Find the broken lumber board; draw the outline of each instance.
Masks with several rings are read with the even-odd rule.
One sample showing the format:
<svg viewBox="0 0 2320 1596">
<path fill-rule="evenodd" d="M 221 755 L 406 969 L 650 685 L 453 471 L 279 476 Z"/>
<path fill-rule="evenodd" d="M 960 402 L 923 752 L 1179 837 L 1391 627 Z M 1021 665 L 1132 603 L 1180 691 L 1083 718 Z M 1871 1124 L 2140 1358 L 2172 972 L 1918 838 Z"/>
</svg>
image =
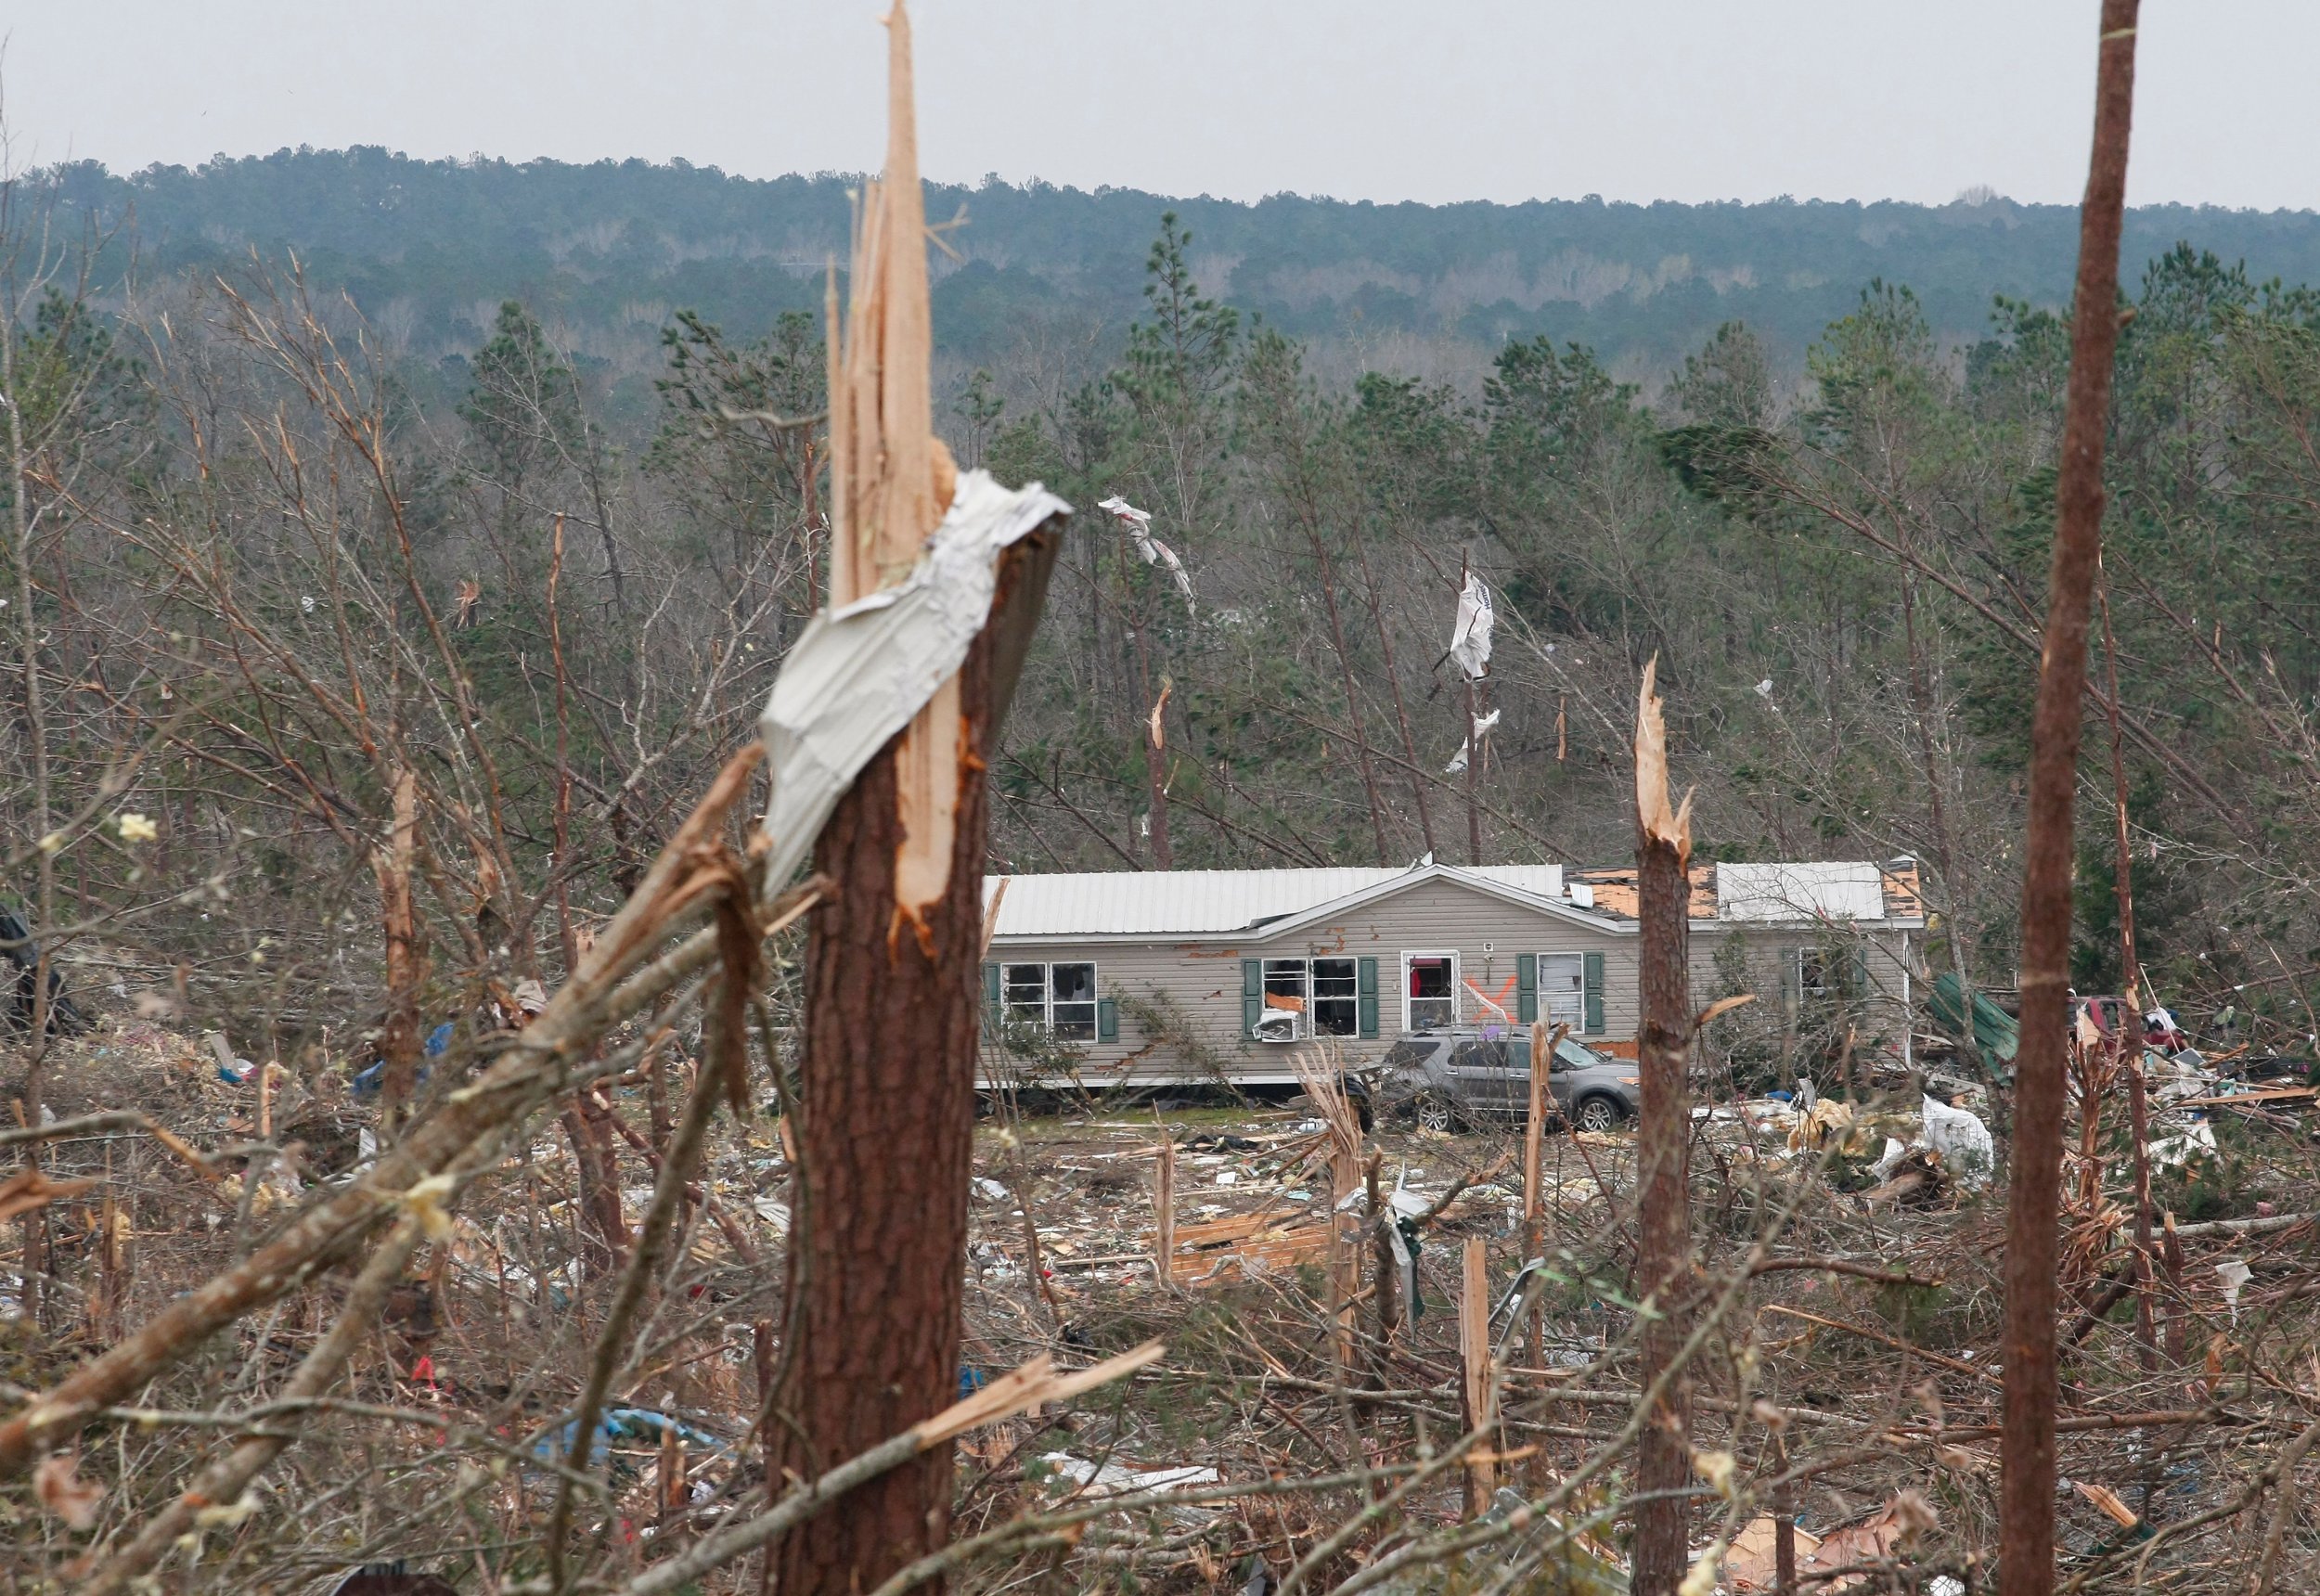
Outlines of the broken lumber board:
<svg viewBox="0 0 2320 1596">
<path fill-rule="evenodd" d="M 1170 1281 L 1187 1283 L 1220 1283 L 1256 1272 L 1278 1272 L 1308 1264 L 1319 1265 L 1327 1262 L 1333 1240 L 1333 1229 L 1326 1225 L 1308 1225 L 1274 1231 L 1226 1246 L 1197 1252 L 1178 1251 L 1170 1259 Z"/>
<path fill-rule="evenodd" d="M 2240 1093 L 2180 1100 L 2164 1106 L 2170 1108 L 2251 1106 L 2265 1103 L 2311 1100 L 2320 1093 L 2320 1088 L 2303 1087 L 2263 1088 Z"/>
</svg>

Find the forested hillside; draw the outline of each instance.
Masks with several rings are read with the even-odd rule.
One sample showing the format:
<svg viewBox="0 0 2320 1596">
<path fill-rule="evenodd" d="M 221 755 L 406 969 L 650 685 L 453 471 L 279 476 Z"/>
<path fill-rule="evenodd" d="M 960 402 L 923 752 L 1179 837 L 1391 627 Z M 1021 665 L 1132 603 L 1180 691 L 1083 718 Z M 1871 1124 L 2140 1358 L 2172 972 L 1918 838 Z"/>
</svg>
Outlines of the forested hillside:
<svg viewBox="0 0 2320 1596">
<path fill-rule="evenodd" d="M 2036 295 L 2062 270 L 2067 216 L 2004 206 L 1382 210 L 1286 200 L 1249 208 L 989 187 L 969 197 L 934 312 L 958 359 L 940 419 L 961 462 L 1053 485 L 1080 508 L 998 771 L 996 868 L 1043 869 L 1460 858 L 1618 860 L 1632 846 L 1622 784 L 1635 675 L 1656 654 L 1707 851 L 1728 857 L 1918 855 L 1961 959 L 2007 982 L 2024 734 L 2066 349 L 2055 310 L 1987 295 L 1992 281 Z M 495 913 L 531 935 L 548 899 L 610 906 L 635 860 L 749 718 L 818 595 L 824 525 L 818 260 L 844 216 L 838 179 L 746 185 L 698 171 L 428 166 L 365 154 L 297 156 L 119 181 L 71 171 L 42 195 L 61 209 L 137 195 L 138 286 L 122 291 L 119 241 L 90 261 L 22 223 L 17 259 L 50 264 L 13 328 L 32 387 L 21 606 L 58 748 L 30 834 L 47 835 L 142 739 L 161 749 L 127 779 L 161 824 L 161 869 L 67 849 L 55 890 L 142 902 L 138 934 L 165 968 L 209 935 L 172 895 L 234 860 L 246 892 L 281 895 L 249 934 L 293 944 L 278 998 L 305 1013 L 392 795 L 387 728 L 479 832 L 437 840 L 446 903 L 505 894 Z M 2294 865 L 2320 830 L 2314 779 L 2317 302 L 2156 229 L 2210 225 L 2294 260 L 2320 223 L 2183 213 L 2142 216 L 2116 418 L 2111 582 L 2126 762 L 2145 852 L 2144 956 L 2186 1002 L 2275 1008 L 2293 988 L 2236 988 L 2313 964 L 2320 936 Z M 1462 691 L 1439 660 L 1466 568 L 1499 595 L 1499 651 L 1476 712 L 1499 716 L 1466 775 Z M 1661 260 L 1683 249 L 1689 282 L 1579 302 L 1536 293 L 1553 259 Z M 1648 395 L 1574 332 L 1623 326 L 1668 344 L 1667 380 Z M 1492 260 L 1520 262 L 1534 312 L 1442 311 Z M 1120 494 L 1185 565 L 1182 592 L 1096 505 Z M 2101 847 L 2084 869 L 2088 979 L 2109 959 Z M 1342 359 L 1356 306 L 1392 304 L 1403 333 Z M 588 350 L 612 322 L 649 353 L 626 371 Z M 1466 340 L 1471 374 L 1427 358 L 1443 337 Z M 1333 301 L 1278 298 L 1289 279 L 1333 283 Z M 1434 296 L 1354 285 L 1373 265 Z M 563 749 L 571 818 L 542 763 Z M 1710 267 L 1759 276 L 1718 291 Z M 1825 281 L 1785 289 L 1810 257 Z"/>
<path fill-rule="evenodd" d="M 1653 388 L 1723 320 L 1746 319 L 1785 376 L 1800 370 L 1806 347 L 1873 277 L 1911 286 L 1941 342 L 1982 337 L 1993 294 L 2053 304 L 2068 293 L 2077 212 L 1978 195 L 1942 208 L 1894 203 L 1612 204 L 1591 199 L 1523 204 L 1378 205 L 1281 196 L 1255 204 L 986 182 L 973 188 L 928 187 L 929 216 L 964 219 L 935 255 L 937 348 L 964 367 L 1000 363 L 1036 328 L 1060 348 L 1085 340 L 1111 356 L 1137 306 L 1137 274 L 1161 210 L 1174 209 L 1193 237 L 1193 266 L 1208 290 L 1314 349 L 1332 373 L 1378 367 L 1474 381 L 1503 342 L 1540 336 L 1588 345 L 1615 375 Z M 781 310 L 818 308 L 823 263 L 845 257 L 849 175 L 754 181 L 688 164 L 424 161 L 367 149 L 290 152 L 118 175 L 88 164 L 62 174 L 70 203 L 132 240 L 154 271 L 239 268 L 252 248 L 275 259 L 294 250 L 318 287 L 346 290 L 395 347 L 432 360 L 472 347 L 502 298 L 522 297 L 572 348 L 634 376 L 653 361 L 654 332 L 675 309 L 691 308 L 740 335 L 762 334 Z M 2125 258 L 2140 263 L 2185 239 L 2262 279 L 2320 280 L 2320 216 L 2172 207 L 2130 213 Z"/>
</svg>

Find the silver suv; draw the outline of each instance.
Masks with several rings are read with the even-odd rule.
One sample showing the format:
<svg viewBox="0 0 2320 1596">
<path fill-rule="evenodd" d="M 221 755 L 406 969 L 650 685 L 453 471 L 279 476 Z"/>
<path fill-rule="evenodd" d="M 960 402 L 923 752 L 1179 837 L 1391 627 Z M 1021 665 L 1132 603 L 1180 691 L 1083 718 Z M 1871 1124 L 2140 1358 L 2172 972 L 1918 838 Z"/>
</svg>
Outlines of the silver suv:
<svg viewBox="0 0 2320 1596">
<path fill-rule="evenodd" d="M 1421 1127 L 1444 1130 L 1493 1118 L 1526 1118 L 1530 1094 L 1530 1037 L 1525 1032 L 1489 1036 L 1478 1031 L 1447 1031 L 1404 1035 L 1386 1054 L 1368 1088 L 1373 1112 L 1381 1115 L 1409 1113 Z M 1606 1057 L 1566 1036 L 1555 1049 L 1546 1084 L 1555 1108 L 1577 1129 L 1598 1132 L 1616 1128 L 1639 1112 L 1638 1069 L 1634 1062 Z"/>
</svg>

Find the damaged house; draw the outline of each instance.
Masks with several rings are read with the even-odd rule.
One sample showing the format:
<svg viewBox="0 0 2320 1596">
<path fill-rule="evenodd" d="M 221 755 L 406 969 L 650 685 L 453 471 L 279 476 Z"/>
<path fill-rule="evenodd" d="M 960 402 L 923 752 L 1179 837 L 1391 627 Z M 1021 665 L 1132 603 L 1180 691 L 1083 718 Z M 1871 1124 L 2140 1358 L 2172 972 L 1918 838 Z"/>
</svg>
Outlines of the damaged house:
<svg viewBox="0 0 2320 1596">
<path fill-rule="evenodd" d="M 984 975 L 986 1003 L 1006 1039 L 986 1052 L 986 1080 L 1066 1070 L 1089 1087 L 1222 1081 L 1255 1086 L 1293 1082 L 1292 1047 L 1313 1040 L 1342 1048 L 1349 1063 L 1369 1060 L 1405 1033 L 1561 1023 L 1599 1051 L 1633 1056 L 1638 1018 L 1636 895 L 1634 869 L 1570 869 L 1552 865 L 1462 867 L 1427 861 L 1411 867 L 1052 874 L 986 880 L 986 902 L 998 907 Z M 1808 1004 L 1841 1004 L 1864 1049 L 1906 1057 L 1915 989 L 1914 940 L 1926 924 L 1914 860 L 1697 865 L 1692 867 L 1692 991 L 1702 1001 L 1746 990 L 1794 1021 Z"/>
</svg>

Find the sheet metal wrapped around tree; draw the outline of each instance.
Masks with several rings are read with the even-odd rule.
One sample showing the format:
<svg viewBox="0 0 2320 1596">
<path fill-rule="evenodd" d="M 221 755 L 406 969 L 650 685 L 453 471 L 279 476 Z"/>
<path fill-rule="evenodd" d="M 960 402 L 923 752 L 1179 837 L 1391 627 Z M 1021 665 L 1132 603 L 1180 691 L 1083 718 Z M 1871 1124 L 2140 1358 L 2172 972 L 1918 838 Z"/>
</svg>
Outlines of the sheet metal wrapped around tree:
<svg viewBox="0 0 2320 1596">
<path fill-rule="evenodd" d="M 767 881 L 787 881 L 806 860 L 834 805 L 874 755 L 919 714 L 944 683 L 955 676 L 990 614 L 1000 553 L 1071 507 L 1037 483 L 1010 492 L 981 470 L 961 473 L 949 508 L 912 573 L 899 585 L 814 617 L 790 653 L 760 721 L 773 787 L 764 824 L 771 847 Z"/>
</svg>

